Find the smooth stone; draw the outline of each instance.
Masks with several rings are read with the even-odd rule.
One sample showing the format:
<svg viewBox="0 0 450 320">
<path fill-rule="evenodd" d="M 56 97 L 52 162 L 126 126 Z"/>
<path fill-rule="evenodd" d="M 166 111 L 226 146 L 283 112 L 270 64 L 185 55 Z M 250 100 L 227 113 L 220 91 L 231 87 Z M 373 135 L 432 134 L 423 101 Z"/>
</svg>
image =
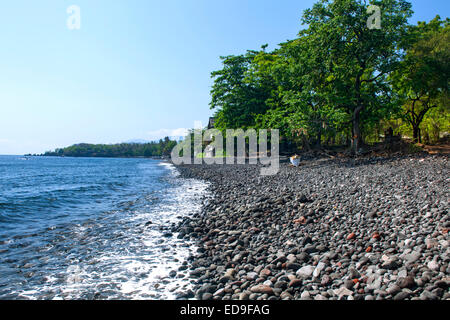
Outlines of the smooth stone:
<svg viewBox="0 0 450 320">
<path fill-rule="evenodd" d="M 403 277 L 398 279 L 397 282 L 398 286 L 403 289 L 404 288 L 411 288 L 415 286 L 416 284 L 414 277 L 410 276 L 406 276 L 408 277 Z"/>
<path fill-rule="evenodd" d="M 173 270 L 169 272 L 169 276 L 173 278 L 177 275 L 177 272 L 174 270 Z"/>
<path fill-rule="evenodd" d="M 437 261 L 434 260 L 430 261 L 427 265 L 427 267 L 431 270 L 435 271 L 439 270 L 440 267 Z"/>
<path fill-rule="evenodd" d="M 361 276 L 359 272 L 354 268 L 350 268 L 349 271 L 349 279 L 359 279 Z"/>
<path fill-rule="evenodd" d="M 309 299 L 310 297 L 310 293 L 307 291 L 303 291 L 301 294 L 301 299 Z"/>
<path fill-rule="evenodd" d="M 410 293 L 404 291 L 400 291 L 402 292 L 397 293 L 394 297 L 393 299 L 397 301 L 399 300 L 403 300 L 407 299 L 410 295 Z"/>
<path fill-rule="evenodd" d="M 402 270 L 398 272 L 398 276 L 399 278 L 403 278 L 407 277 L 407 274 L 408 276 L 407 270 Z"/>
<path fill-rule="evenodd" d="M 209 293 L 204 293 L 202 296 L 202 300 L 211 300 L 213 298 L 213 294 Z"/>
<path fill-rule="evenodd" d="M 437 300 L 438 298 L 438 296 L 437 296 L 431 292 L 427 291 L 429 290 L 425 290 L 421 293 L 420 298 L 422 300 Z"/>
<path fill-rule="evenodd" d="M 288 292 L 283 292 L 280 294 L 280 298 L 284 300 L 292 300 L 295 298 Z"/>
<path fill-rule="evenodd" d="M 322 270 L 326 267 L 325 263 L 321 262 L 320 261 L 314 270 L 313 273 L 313 277 L 317 278 L 320 274 Z"/>
<path fill-rule="evenodd" d="M 310 265 L 300 268 L 296 273 L 296 275 L 303 278 L 309 278 L 313 273 L 315 269 L 315 267 L 311 265 Z"/>
<path fill-rule="evenodd" d="M 301 265 L 297 263 L 293 262 L 290 262 L 286 264 L 286 268 L 289 270 L 297 270 L 301 268 Z"/>
<path fill-rule="evenodd" d="M 239 300 L 249 300 L 249 299 L 250 296 L 248 292 L 243 292 L 239 294 Z"/>
<path fill-rule="evenodd" d="M 405 255 L 404 258 L 405 259 L 407 264 L 412 264 L 419 260 L 422 254 L 419 252 L 412 252 L 410 253 Z"/>
<path fill-rule="evenodd" d="M 353 292 L 345 287 L 341 287 L 341 288 L 334 290 L 334 294 L 340 297 L 345 296 L 349 296 L 353 294 Z"/>
<path fill-rule="evenodd" d="M 255 272 L 249 272 L 246 277 L 247 277 L 248 280 L 256 280 L 258 278 L 258 274 Z"/>
<path fill-rule="evenodd" d="M 381 268 L 385 269 L 392 270 L 398 269 L 401 265 L 401 264 L 399 261 L 398 257 L 394 256 L 388 256 L 384 255 L 382 258 L 383 262 L 384 261 L 381 266 Z"/>
<path fill-rule="evenodd" d="M 394 296 L 401 291 L 401 287 L 395 284 L 390 285 L 387 289 L 386 292 L 391 295 Z"/>
<path fill-rule="evenodd" d="M 292 279 L 294 280 L 290 281 L 289 286 L 290 288 L 294 288 L 299 287 L 302 285 L 302 280 L 298 279 Z"/>
<path fill-rule="evenodd" d="M 249 290 L 253 293 L 257 293 L 266 294 L 272 295 L 273 294 L 273 290 L 270 286 L 264 285 L 257 285 L 253 287 Z"/>
</svg>

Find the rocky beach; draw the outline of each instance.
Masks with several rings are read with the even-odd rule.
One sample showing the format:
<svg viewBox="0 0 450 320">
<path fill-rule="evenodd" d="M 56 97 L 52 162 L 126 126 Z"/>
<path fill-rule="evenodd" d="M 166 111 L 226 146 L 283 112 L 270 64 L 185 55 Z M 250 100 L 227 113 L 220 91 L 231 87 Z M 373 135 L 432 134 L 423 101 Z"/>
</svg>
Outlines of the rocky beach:
<svg viewBox="0 0 450 320">
<path fill-rule="evenodd" d="M 195 240 L 199 248 L 179 269 L 171 271 L 171 276 L 191 278 L 193 289 L 178 293 L 178 299 L 230 300 L 448 300 L 450 296 L 449 239 L 450 217 L 448 213 L 449 189 L 449 158 L 444 156 L 411 155 L 405 156 L 360 158 L 328 158 L 304 160 L 299 168 L 282 162 L 279 174 L 272 176 L 260 176 L 260 165 L 188 165 L 176 166 L 182 177 L 208 181 L 211 196 L 205 199 L 201 212 L 184 220 L 172 229 L 180 239 Z"/>
</svg>

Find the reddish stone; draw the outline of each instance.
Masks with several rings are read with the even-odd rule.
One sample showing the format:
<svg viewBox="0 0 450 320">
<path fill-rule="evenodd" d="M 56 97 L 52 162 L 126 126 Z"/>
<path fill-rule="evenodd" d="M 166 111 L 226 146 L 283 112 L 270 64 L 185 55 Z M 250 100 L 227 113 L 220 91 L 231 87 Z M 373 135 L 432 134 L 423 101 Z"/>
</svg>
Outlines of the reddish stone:
<svg viewBox="0 0 450 320">
<path fill-rule="evenodd" d="M 306 218 L 302 216 L 303 217 L 298 218 L 300 219 L 295 219 L 293 222 L 296 224 L 305 224 L 306 222 Z"/>
<path fill-rule="evenodd" d="M 250 291 L 254 293 L 269 294 L 269 295 L 273 294 L 273 290 L 270 286 L 264 285 L 258 285 L 251 288 Z"/>
<path fill-rule="evenodd" d="M 370 245 L 365 251 L 368 253 L 372 251 L 372 247 Z"/>
<path fill-rule="evenodd" d="M 267 277 L 271 275 L 271 271 L 267 269 L 263 269 L 260 273 L 261 278 L 262 277 L 266 276 Z"/>
<path fill-rule="evenodd" d="M 298 279 L 292 279 L 294 280 L 290 281 L 289 286 L 290 287 L 294 288 L 299 287 L 302 285 L 302 280 Z"/>
<path fill-rule="evenodd" d="M 381 235 L 377 232 L 375 232 L 372 236 L 373 239 L 377 239 L 377 240 L 381 238 Z"/>
<path fill-rule="evenodd" d="M 351 240 L 355 238 L 356 238 L 356 234 L 352 232 L 353 233 L 351 233 L 347 236 L 347 240 Z"/>
</svg>

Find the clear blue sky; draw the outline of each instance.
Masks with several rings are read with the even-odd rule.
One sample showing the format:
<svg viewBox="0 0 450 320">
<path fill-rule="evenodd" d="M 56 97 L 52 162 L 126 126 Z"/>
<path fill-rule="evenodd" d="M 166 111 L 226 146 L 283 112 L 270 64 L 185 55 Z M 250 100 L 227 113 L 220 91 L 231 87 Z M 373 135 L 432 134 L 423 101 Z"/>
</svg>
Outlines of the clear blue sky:
<svg viewBox="0 0 450 320">
<path fill-rule="evenodd" d="M 100 0 L 26 0 L 8 0 L 0 4 L 0 154 L 13 154 L 36 153 L 81 142 L 96 143 L 113 143 L 136 139 L 150 140 L 168 135 L 179 135 L 181 128 L 192 128 L 196 119 L 205 123 L 212 113 L 209 109 L 210 72 L 220 68 L 219 56 L 242 53 L 249 49 L 259 49 L 262 44 L 268 43 L 272 49 L 279 43 L 295 37 L 301 28 L 300 19 L 303 10 L 311 6 L 315 0 L 118 0 L 114 1 Z M 430 20 L 438 13 L 444 18 L 449 16 L 450 0 L 413 0 L 415 14 L 411 22 Z M 67 8 L 74 4 L 81 8 L 81 30 L 67 29 Z"/>
</svg>

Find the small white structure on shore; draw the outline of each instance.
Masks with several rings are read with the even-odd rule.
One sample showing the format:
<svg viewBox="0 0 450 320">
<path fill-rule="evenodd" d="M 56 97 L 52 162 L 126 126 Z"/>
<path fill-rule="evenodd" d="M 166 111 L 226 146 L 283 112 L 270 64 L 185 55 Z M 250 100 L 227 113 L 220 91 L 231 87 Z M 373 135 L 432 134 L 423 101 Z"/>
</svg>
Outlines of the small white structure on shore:
<svg viewBox="0 0 450 320">
<path fill-rule="evenodd" d="M 297 155 L 293 155 L 295 156 L 290 157 L 290 161 L 293 166 L 298 167 L 300 164 L 300 157 Z"/>
</svg>

